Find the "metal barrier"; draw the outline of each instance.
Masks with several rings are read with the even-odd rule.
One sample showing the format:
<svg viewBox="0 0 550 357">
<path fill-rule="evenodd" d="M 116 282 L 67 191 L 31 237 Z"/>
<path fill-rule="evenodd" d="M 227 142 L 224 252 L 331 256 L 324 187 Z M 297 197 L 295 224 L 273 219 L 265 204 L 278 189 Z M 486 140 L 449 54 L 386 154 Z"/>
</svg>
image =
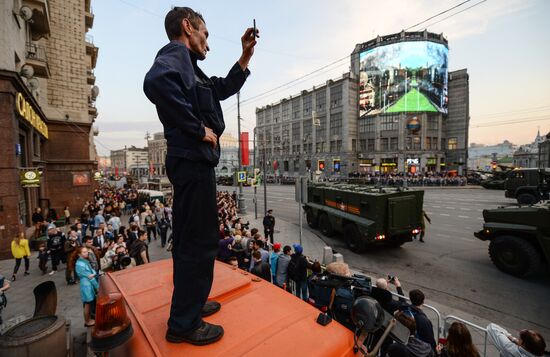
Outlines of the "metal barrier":
<svg viewBox="0 0 550 357">
<path fill-rule="evenodd" d="M 436 308 L 432 306 L 427 304 L 423 304 L 423 308 L 424 307 L 433 312 L 434 312 L 437 317 L 437 337 L 436 341 L 439 341 L 439 339 L 443 334 L 444 336 L 444 330 L 442 322 L 444 321 L 441 314 Z M 406 300 L 408 302 L 410 302 L 410 299 L 408 297 L 392 292 L 391 293 L 392 295 Z"/>
<path fill-rule="evenodd" d="M 443 321 L 444 321 L 446 325 L 448 320 L 454 320 L 462 323 L 466 325 L 481 331 L 484 335 L 484 343 L 483 356 L 487 356 L 487 350 L 488 336 L 487 329 L 468 321 L 458 317 L 451 315 L 449 315 L 444 317 Z"/>
</svg>

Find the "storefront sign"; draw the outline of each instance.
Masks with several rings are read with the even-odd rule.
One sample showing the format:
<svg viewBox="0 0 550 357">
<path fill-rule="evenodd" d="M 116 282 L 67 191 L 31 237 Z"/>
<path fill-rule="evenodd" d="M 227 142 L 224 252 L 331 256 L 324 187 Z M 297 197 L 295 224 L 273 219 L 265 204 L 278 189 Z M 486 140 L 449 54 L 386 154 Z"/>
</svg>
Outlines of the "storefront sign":
<svg viewBox="0 0 550 357">
<path fill-rule="evenodd" d="M 381 166 L 384 167 L 395 167 L 398 165 L 395 163 L 382 163 Z"/>
<path fill-rule="evenodd" d="M 73 186 L 86 186 L 90 185 L 90 177 L 89 173 L 85 172 L 83 173 L 74 173 L 73 176 Z"/>
<path fill-rule="evenodd" d="M 428 158 L 427 161 L 427 166 L 433 166 L 437 164 L 437 159 L 435 158 Z"/>
<path fill-rule="evenodd" d="M 41 177 L 41 172 L 37 169 L 25 169 L 20 172 L 20 182 L 22 187 L 27 188 L 33 188 L 40 187 Z"/>
<path fill-rule="evenodd" d="M 31 105 L 24 97 L 19 91 L 16 97 L 16 109 L 18 114 L 26 120 L 41 134 L 48 140 L 48 128 L 44 121 L 40 117 L 34 110 Z"/>
<path fill-rule="evenodd" d="M 420 159 L 418 158 L 410 158 L 406 160 L 407 164 L 407 165 L 412 166 L 410 165 L 415 165 L 415 166 L 419 165 Z"/>
</svg>

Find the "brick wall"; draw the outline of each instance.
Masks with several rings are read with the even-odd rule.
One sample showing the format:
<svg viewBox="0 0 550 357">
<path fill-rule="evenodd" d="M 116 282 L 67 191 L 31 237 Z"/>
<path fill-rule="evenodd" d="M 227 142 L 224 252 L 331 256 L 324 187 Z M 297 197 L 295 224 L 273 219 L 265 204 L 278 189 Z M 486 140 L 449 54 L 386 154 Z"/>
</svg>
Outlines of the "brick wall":
<svg viewBox="0 0 550 357">
<path fill-rule="evenodd" d="M 23 228 L 19 223 L 19 200 L 18 181 L 19 179 L 16 161 L 15 147 L 18 130 L 18 124 L 14 112 L 14 97 L 11 84 L 7 81 L 0 81 L 0 143 L 2 143 L 2 155 L 0 155 L 0 225 L 5 229 L 0 229 L 0 259 L 7 258 L 10 256 L 10 246 L 12 238 Z"/>
<path fill-rule="evenodd" d="M 65 119 L 65 115 L 69 115 L 71 121 L 90 122 L 88 114 L 88 96 L 91 87 L 87 83 L 87 72 L 85 38 L 85 2 L 81 0 L 51 0 L 49 4 L 51 23 L 51 33 L 47 43 L 47 54 L 51 76 L 47 82 L 47 103 L 41 103 L 49 119 Z"/>
</svg>

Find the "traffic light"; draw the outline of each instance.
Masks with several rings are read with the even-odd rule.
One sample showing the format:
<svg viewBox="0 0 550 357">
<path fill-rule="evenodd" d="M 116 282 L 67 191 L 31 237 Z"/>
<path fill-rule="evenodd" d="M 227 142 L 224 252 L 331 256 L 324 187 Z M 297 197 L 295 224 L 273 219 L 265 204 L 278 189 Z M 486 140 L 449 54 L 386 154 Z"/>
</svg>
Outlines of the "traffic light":
<svg viewBox="0 0 550 357">
<path fill-rule="evenodd" d="M 318 160 L 318 170 L 320 171 L 324 171 L 325 169 L 325 164 L 324 160 Z"/>
<path fill-rule="evenodd" d="M 334 160 L 333 162 L 334 172 L 340 172 L 340 160 Z"/>
</svg>

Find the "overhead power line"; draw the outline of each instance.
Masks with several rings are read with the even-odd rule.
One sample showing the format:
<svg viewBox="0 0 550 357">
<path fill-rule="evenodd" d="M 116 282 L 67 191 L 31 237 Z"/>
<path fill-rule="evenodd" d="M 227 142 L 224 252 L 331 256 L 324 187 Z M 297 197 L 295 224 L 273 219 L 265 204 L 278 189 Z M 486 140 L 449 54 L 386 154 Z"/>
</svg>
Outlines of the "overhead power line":
<svg viewBox="0 0 550 357">
<path fill-rule="evenodd" d="M 483 0 L 470 6 L 462 10 L 452 14 L 437 21 L 432 23 L 425 26 L 424 29 L 426 29 L 430 26 L 434 26 L 434 25 L 446 20 L 452 17 L 464 12 L 481 4 L 487 1 L 488 0 Z"/>
<path fill-rule="evenodd" d="M 441 15 L 453 10 L 454 9 L 459 7 L 466 3 L 470 2 L 472 0 L 466 0 L 450 8 L 432 16 L 418 23 L 408 27 L 403 30 L 406 31 L 413 28 Z"/>
</svg>

